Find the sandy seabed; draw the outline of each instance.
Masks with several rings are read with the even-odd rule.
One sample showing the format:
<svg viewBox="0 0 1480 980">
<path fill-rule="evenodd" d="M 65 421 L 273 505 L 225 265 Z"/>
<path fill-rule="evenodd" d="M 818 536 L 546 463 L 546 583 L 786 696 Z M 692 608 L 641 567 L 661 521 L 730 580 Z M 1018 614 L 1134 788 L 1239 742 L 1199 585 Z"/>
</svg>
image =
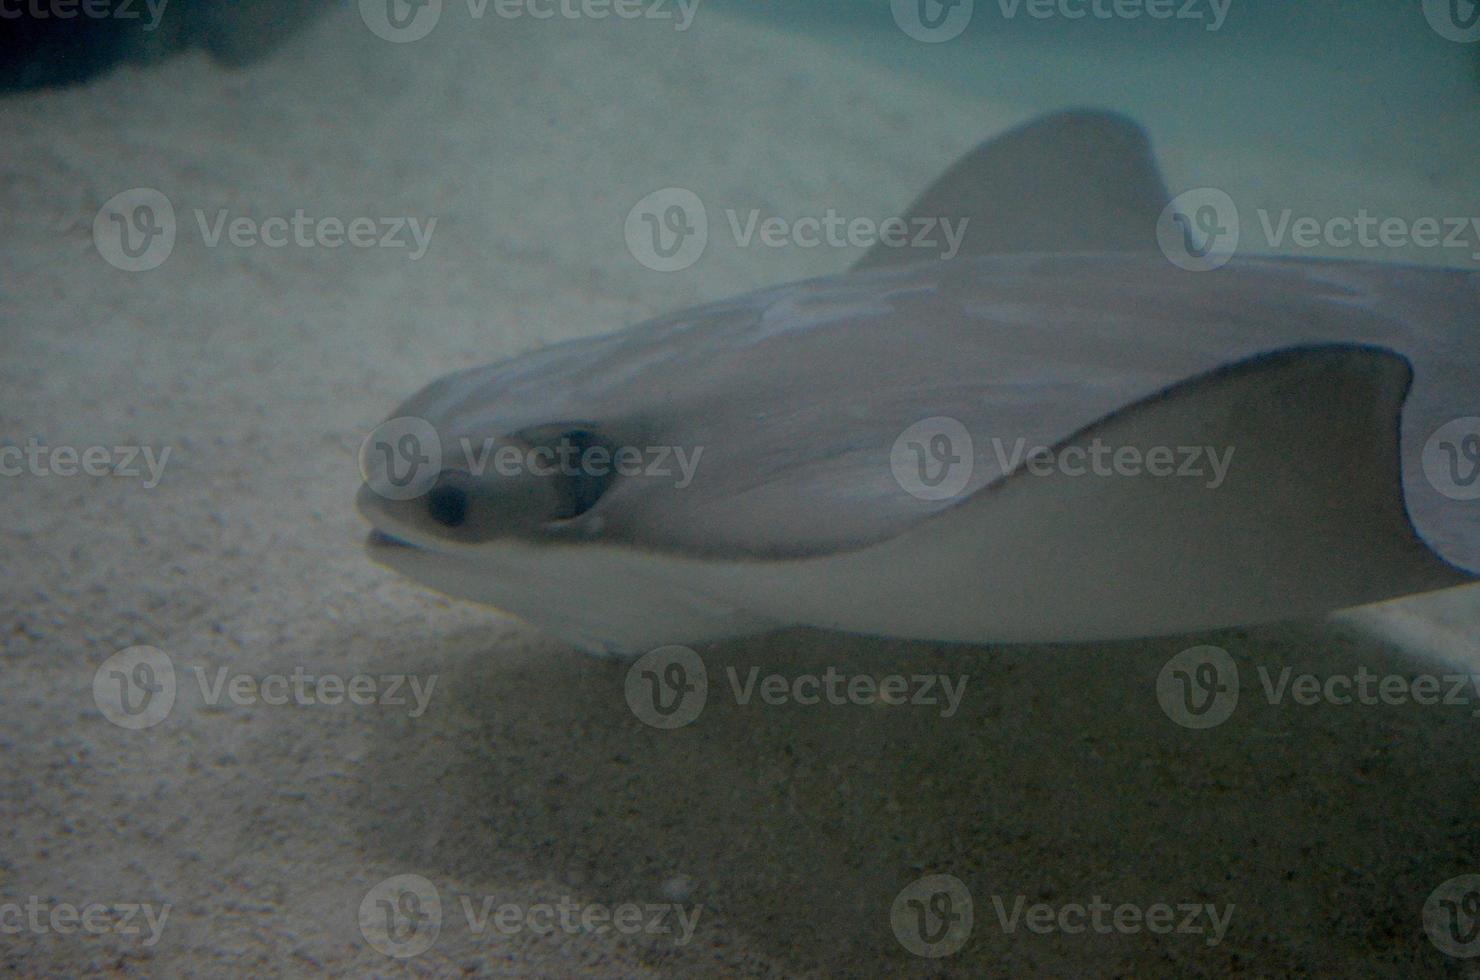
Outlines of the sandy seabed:
<svg viewBox="0 0 1480 980">
<path fill-rule="evenodd" d="M 162 477 L 7 477 L 0 710 L 0 907 L 144 903 L 169 912 L 157 935 L 20 930 L 0 938 L 0 967 L 24 975 L 902 975 L 1430 975 L 1460 968 L 1425 936 L 1421 911 L 1436 886 L 1480 867 L 1479 780 L 1472 706 L 1269 704 L 1261 683 L 1280 674 L 1449 673 L 1417 651 L 1462 656 L 1477 621 L 1474 593 L 1333 622 L 1079 647 L 947 647 L 799 631 L 702 648 L 714 690 L 699 722 L 671 732 L 643 725 L 626 704 L 623 665 L 591 660 L 498 613 L 443 599 L 368 563 L 352 501 L 359 440 L 402 397 L 441 373 L 770 283 L 841 270 L 855 255 L 842 249 L 743 249 L 716 237 L 702 262 L 678 275 L 647 271 L 627 252 L 622 225 L 632 204 L 658 187 L 685 186 L 713 205 L 782 214 L 892 214 L 960 151 L 1038 108 L 968 100 L 761 26 L 704 15 L 681 39 L 653 23 L 450 23 L 415 45 L 381 42 L 348 9 L 325 18 L 266 62 L 232 73 L 196 57 L 114 74 L 84 88 L 0 101 L 0 203 L 5 211 L 1 436 L 14 445 L 170 447 Z M 727 678 L 760 672 L 967 676 L 960 708 L 737 704 Z M 437 218 L 428 250 L 209 245 L 200 221 L 293 215 Z M 996 909 L 1026 903 L 1206 904 L 1229 912 L 1227 934 L 1006 930 Z M 295 673 L 413 677 L 432 689 L 422 713 L 412 704 L 271 704 L 210 695 L 219 678 Z M 168 261 L 144 274 L 114 269 L 94 248 L 93 216 L 114 193 L 143 185 L 164 193 L 177 212 L 179 235 Z M 1166 659 L 1196 642 L 1227 649 L 1245 684 L 1237 712 L 1206 731 L 1173 724 L 1156 699 Z M 974 928 L 961 951 L 940 961 L 912 956 L 891 931 L 891 903 L 914 879 L 955 874 L 975 898 Z M 474 929 L 468 907 L 676 905 L 699 914 L 695 933 Z M 111 725 L 95 700 L 94 673 L 118 649 L 154 645 L 172 659 L 178 692 L 167 718 L 144 730 Z M 366 941 L 359 909 L 376 884 L 403 873 L 425 877 L 442 901 L 441 930 L 427 951 L 398 961 Z M 1271 200 L 1342 186 L 1422 210 L 1447 192 L 1435 183 L 1395 188 L 1390 173 L 1302 167 L 1272 171 Z M 1164 146 L 1173 187 L 1207 180 L 1193 144 Z M 1246 175 L 1253 162 L 1224 154 L 1212 171 Z"/>
</svg>

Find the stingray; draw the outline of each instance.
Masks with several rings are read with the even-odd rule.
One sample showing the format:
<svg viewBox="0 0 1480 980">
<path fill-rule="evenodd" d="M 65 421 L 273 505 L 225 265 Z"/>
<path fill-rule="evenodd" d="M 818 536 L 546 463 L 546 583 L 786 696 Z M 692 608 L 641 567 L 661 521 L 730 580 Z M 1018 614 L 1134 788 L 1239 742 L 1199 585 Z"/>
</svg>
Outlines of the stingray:
<svg viewBox="0 0 1480 980">
<path fill-rule="evenodd" d="M 908 216 L 967 219 L 961 249 L 949 259 L 880 243 L 846 273 L 770 288 L 440 378 L 402 404 L 365 445 L 358 508 L 373 526 L 367 545 L 373 560 L 444 593 L 496 606 L 587 651 L 614 656 L 795 626 L 913 639 L 968 642 L 1067 642 L 1165 635 L 1295 619 L 1471 582 L 1480 568 L 1480 502 L 1467 489 L 1479 469 L 1480 275 L 1460 269 L 1339 260 L 1234 256 L 1219 268 L 1189 272 L 1157 247 L 1170 199 L 1142 128 L 1114 113 L 1078 109 L 1040 118 L 976 147 L 917 198 Z"/>
</svg>

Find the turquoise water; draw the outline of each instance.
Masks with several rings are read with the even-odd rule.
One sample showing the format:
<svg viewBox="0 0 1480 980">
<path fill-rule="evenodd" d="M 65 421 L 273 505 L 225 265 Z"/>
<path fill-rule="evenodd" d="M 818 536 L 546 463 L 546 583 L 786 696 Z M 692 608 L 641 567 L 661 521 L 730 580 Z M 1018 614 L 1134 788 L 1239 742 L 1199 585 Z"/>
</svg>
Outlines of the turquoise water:
<svg viewBox="0 0 1480 980">
<path fill-rule="evenodd" d="M 1047 17 L 1032 17 L 1024 0 L 977 0 L 964 32 L 943 43 L 919 43 L 902 32 L 887 2 L 824 0 L 803 5 L 777 0 L 713 0 L 716 9 L 807 34 L 822 43 L 962 94 L 1022 106 L 1025 114 L 1083 103 L 1107 106 L 1135 115 L 1158 136 L 1196 139 L 1212 153 L 1260 141 L 1276 143 L 1285 151 L 1337 158 L 1353 154 L 1419 175 L 1449 167 L 1472 167 L 1480 135 L 1480 46 L 1447 40 L 1430 26 L 1420 3 L 1230 3 L 1220 11 L 1212 2 L 1176 0 L 1175 9 L 1187 18 L 1063 17 L 1059 10 L 1089 9 L 1090 0 L 1070 0 Z"/>
<path fill-rule="evenodd" d="M 445 17 L 423 40 L 387 38 L 366 15 L 409 0 L 342 0 L 317 19 L 299 16 L 320 0 L 170 0 L 164 26 L 151 33 L 54 19 L 18 28 L 0 0 L 0 976 L 1392 976 L 1456 975 L 1480 953 L 1480 595 L 1473 587 L 1319 619 L 1081 644 L 981 644 L 918 638 L 920 582 L 944 584 L 958 611 L 1139 605 L 1206 612 L 1225 569 L 1295 597 L 1328 569 L 1383 575 L 1383 551 L 1289 567 L 1289 515 L 1275 514 L 1268 562 L 1220 553 L 1198 510 L 1109 492 L 1048 495 L 1042 509 L 996 511 L 978 532 L 994 560 L 962 571 L 949 546 L 906 556 L 881 572 L 902 597 L 862 611 L 899 617 L 881 636 L 794 629 L 722 641 L 693 639 L 755 596 L 792 618 L 851 627 L 810 582 L 734 553 L 846 523 L 856 500 L 925 500 L 927 462 L 950 468 L 964 456 L 936 438 L 914 439 L 962 407 L 1045 417 L 1225 325 L 1230 349 L 1284 298 L 1293 344 L 1303 314 L 1343 326 L 1352 296 L 1392 269 L 1311 278 L 1296 300 L 1177 273 L 1128 311 L 1110 277 L 1123 264 L 1068 256 L 1024 294 L 987 258 L 979 308 L 1002 322 L 932 343 L 931 316 L 876 319 L 920 297 L 872 276 L 788 289 L 783 284 L 845 272 L 861 244 L 739 241 L 735 215 L 799 228 L 816 217 L 897 215 L 973 144 L 1067 105 L 1109 107 L 1144 123 L 1171 190 L 1226 189 L 1242 211 L 1251 253 L 1260 243 L 1255 208 L 1303 215 L 1480 216 L 1480 45 L 1448 40 L 1420 2 L 1175 2 L 1192 20 L 1006 15 L 1009 0 L 980 0 L 954 39 L 930 44 L 902 26 L 889 0 L 704 0 L 687 35 L 668 25 L 468 15 L 469 0 L 441 0 Z M 727 460 L 739 492 L 709 483 L 708 508 L 623 510 L 505 566 L 427 559 L 453 596 L 493 583 L 546 615 L 522 623 L 489 587 L 490 606 L 446 598 L 438 585 L 375 563 L 402 554 L 395 526 L 370 527 L 355 511 L 372 449 L 420 463 L 417 430 L 376 425 L 435 379 L 518 355 L 537 357 L 470 399 L 472 444 L 607 449 L 650 426 L 705 476 Z M 405 524 L 462 547 L 463 524 L 496 538 L 550 502 L 566 525 L 603 501 L 607 471 L 469 495 L 456 465 Z M 661 933 L 475 931 L 467 910 L 666 902 L 700 915 L 693 943 Z M 1451 453 L 1451 483 L 1480 486 L 1473 299 L 1457 288 L 1431 308 L 1458 325 L 1453 342 L 1416 360 L 1443 365 L 1461 397 L 1426 445 Z M 1216 936 L 1005 925 L 997 903 L 1063 910 L 1193 903 L 1233 917 Z M 564 566 L 550 556 L 625 525 L 713 537 L 703 550 L 750 592 L 704 588 L 699 561 Z M 614 345 L 545 348 L 775 286 L 757 326 L 750 300 L 669 323 L 700 322 L 671 375 Z M 28 908 L 147 902 L 177 910 L 155 944 L 26 925 Z M 1335 476 L 1314 498 L 1349 501 L 1366 443 L 1287 449 L 1291 474 Z M 948 873 L 975 901 L 975 930 L 943 959 L 918 954 Z M 1268 419 L 1274 439 L 1325 432 L 1317 400 L 1251 388 L 1238 413 Z M 994 194 L 1032 213 L 1019 230 L 1080 231 L 1062 193 Z M 1348 250 L 1342 257 L 1480 267 L 1470 248 Z M 1237 470 L 1221 407 L 1186 412 L 1194 436 Z M 983 466 L 1032 426 L 983 418 L 976 451 Z M 835 692 L 831 679 L 905 681 L 910 703 Z M 769 464 L 780 459 L 807 480 L 776 481 L 781 510 L 752 509 Z M 1394 680 L 1407 699 L 1339 701 L 1359 677 Z M 709 234 L 687 266 L 692 216 L 670 192 L 707 207 Z M 949 370 L 905 373 L 908 354 L 936 354 Z M 635 663 L 590 659 L 610 634 Z M 1350 343 L 1372 326 L 1372 310 L 1352 305 Z M 415 410 L 441 420 L 457 384 Z M 1001 215 L 953 200 L 936 213 Z M 1167 555 L 1169 572 L 1145 575 L 1145 557 Z"/>
</svg>

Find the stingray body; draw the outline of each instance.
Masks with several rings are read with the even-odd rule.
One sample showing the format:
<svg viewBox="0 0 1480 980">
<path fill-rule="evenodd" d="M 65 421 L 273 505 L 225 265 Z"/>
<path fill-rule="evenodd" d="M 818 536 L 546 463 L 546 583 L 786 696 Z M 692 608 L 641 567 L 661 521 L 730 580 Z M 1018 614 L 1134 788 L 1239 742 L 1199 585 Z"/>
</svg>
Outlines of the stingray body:
<svg viewBox="0 0 1480 980">
<path fill-rule="evenodd" d="M 1480 280 L 1463 270 L 1323 260 L 1239 257 L 1210 272 L 1175 267 L 1155 244 L 1167 197 L 1141 129 L 1117 115 L 1084 111 L 1051 115 L 977 148 L 916 200 L 910 214 L 968 220 L 962 250 L 948 262 L 878 247 L 849 273 L 782 286 L 445 377 L 416 394 L 392 415 L 436 443 L 415 494 L 386 492 L 398 450 L 367 454 L 359 507 L 371 523 L 375 559 L 442 592 L 499 606 L 592 652 L 623 653 L 797 625 L 945 641 L 1070 641 L 1161 634 L 1300 617 L 1463 583 L 1480 571 L 1480 502 L 1434 474 L 1448 450 L 1457 469 L 1473 464 L 1457 422 L 1480 414 Z"/>
</svg>

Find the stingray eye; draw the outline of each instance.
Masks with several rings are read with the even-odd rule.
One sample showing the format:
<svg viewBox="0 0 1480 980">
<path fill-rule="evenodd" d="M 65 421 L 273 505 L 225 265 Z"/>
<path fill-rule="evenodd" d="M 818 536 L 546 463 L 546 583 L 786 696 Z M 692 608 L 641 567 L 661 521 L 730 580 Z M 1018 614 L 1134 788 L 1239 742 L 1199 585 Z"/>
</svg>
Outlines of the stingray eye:
<svg viewBox="0 0 1480 980">
<path fill-rule="evenodd" d="M 452 468 L 442 471 L 424 497 L 425 518 L 438 527 L 461 532 L 458 537 L 463 538 L 473 529 L 475 496 L 477 490 L 475 478 L 464 470 Z"/>
<path fill-rule="evenodd" d="M 462 526 L 467 519 L 468 507 L 468 493 L 459 486 L 442 484 L 434 487 L 427 493 L 427 504 L 428 514 L 433 521 L 445 527 L 454 528 Z"/>
</svg>

